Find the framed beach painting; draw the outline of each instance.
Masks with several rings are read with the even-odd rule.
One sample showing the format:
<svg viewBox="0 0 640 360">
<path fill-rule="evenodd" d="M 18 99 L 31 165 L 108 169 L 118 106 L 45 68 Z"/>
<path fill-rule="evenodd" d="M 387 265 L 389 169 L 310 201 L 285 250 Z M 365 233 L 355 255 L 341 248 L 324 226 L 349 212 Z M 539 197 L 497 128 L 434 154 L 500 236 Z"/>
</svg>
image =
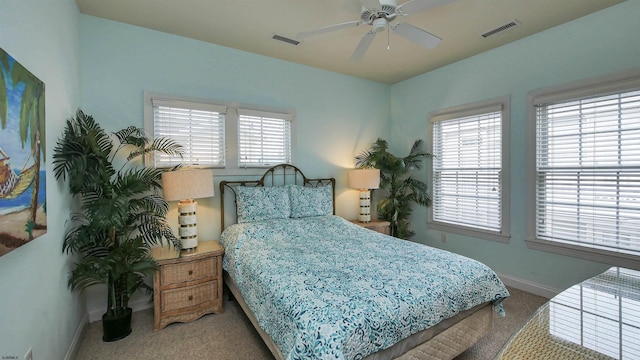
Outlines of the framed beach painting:
<svg viewBox="0 0 640 360">
<path fill-rule="evenodd" d="M 45 125 L 45 84 L 25 68 L 0 47 L 0 225 L 0 256 L 13 250 L 46 233 L 46 210 Z"/>
</svg>

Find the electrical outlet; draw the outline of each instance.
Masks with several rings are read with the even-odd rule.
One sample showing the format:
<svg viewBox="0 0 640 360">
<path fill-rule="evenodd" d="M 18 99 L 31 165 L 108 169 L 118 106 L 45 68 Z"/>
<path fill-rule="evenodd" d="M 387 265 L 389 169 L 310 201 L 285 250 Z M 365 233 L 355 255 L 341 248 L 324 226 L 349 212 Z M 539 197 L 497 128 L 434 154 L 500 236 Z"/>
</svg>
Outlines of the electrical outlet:
<svg viewBox="0 0 640 360">
<path fill-rule="evenodd" d="M 441 233 L 441 241 L 442 243 L 446 243 L 448 242 L 447 238 L 447 234 L 445 233 Z"/>
<path fill-rule="evenodd" d="M 32 354 L 32 350 L 30 347 L 24 356 L 24 360 L 33 360 Z"/>
</svg>

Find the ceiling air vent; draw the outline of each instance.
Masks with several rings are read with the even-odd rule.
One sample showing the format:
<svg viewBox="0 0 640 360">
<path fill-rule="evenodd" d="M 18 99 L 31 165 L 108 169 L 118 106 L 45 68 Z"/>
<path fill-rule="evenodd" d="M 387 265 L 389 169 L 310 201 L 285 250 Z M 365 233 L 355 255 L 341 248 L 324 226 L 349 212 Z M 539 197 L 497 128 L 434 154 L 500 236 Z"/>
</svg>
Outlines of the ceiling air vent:
<svg viewBox="0 0 640 360">
<path fill-rule="evenodd" d="M 514 20 L 506 24 L 500 26 L 492 30 L 486 32 L 481 35 L 482 37 L 487 38 L 498 33 L 503 31 L 517 26 L 520 24 L 518 20 Z"/>
<path fill-rule="evenodd" d="M 289 38 L 279 35 L 275 34 L 272 37 L 272 39 L 280 41 L 296 46 L 301 43 L 299 41 Z"/>
</svg>

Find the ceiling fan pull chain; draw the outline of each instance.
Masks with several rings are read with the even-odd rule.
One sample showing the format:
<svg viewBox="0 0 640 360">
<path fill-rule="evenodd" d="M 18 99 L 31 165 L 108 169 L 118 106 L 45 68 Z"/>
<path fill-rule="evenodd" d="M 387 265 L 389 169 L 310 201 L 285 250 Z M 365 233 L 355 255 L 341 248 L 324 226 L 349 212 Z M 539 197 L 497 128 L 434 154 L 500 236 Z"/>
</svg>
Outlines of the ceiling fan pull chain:
<svg viewBox="0 0 640 360">
<path fill-rule="evenodd" d="M 387 50 L 388 50 L 392 49 L 390 47 L 390 29 L 391 31 L 389 23 L 387 23 Z"/>
</svg>

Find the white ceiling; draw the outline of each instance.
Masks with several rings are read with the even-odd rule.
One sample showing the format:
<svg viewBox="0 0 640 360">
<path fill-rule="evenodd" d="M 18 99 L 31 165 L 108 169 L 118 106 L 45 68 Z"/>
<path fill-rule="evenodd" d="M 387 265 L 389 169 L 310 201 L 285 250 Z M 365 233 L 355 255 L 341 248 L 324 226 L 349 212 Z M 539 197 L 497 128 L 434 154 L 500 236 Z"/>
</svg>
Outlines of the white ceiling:
<svg viewBox="0 0 640 360">
<path fill-rule="evenodd" d="M 301 32 L 360 19 L 361 0 L 76 0 L 82 13 L 165 32 L 327 70 L 391 84 L 508 43 L 624 1 L 624 0 L 458 0 L 394 20 L 411 24 L 443 39 L 435 49 L 423 48 L 392 32 L 379 33 L 362 59 L 355 64 L 349 61 L 361 38 L 372 28 L 367 24 L 332 32 L 306 39 L 296 46 L 272 39 L 274 34 L 293 39 Z M 519 25 L 486 38 L 480 35 L 515 20 Z M 399 6 L 407 0 L 397 0 Z M 387 40 L 391 47 L 387 51 Z"/>
</svg>

